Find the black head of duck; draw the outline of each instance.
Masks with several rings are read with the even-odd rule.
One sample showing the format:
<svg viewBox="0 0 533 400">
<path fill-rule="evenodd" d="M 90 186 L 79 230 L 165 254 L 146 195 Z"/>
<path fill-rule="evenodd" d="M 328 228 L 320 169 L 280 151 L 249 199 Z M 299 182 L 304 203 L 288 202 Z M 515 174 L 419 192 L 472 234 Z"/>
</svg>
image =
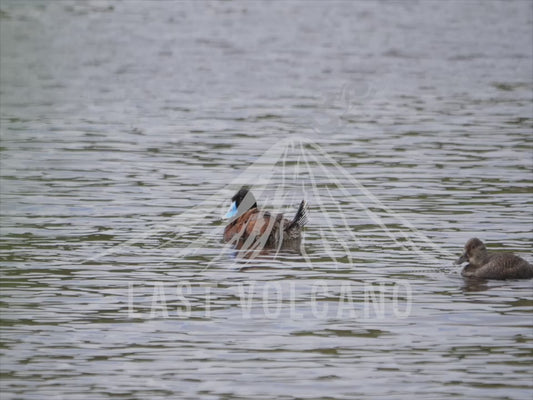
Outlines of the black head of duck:
<svg viewBox="0 0 533 400">
<path fill-rule="evenodd" d="M 456 260 L 456 264 L 460 264 L 467 261 L 469 264 L 465 266 L 461 273 L 464 277 L 469 277 L 485 279 L 526 279 L 533 278 L 533 266 L 522 258 L 511 253 L 494 253 L 488 252 L 483 242 L 477 238 L 473 238 L 468 240 L 464 248 L 464 252 L 458 260 Z"/>
<path fill-rule="evenodd" d="M 302 229 L 307 222 L 307 204 L 302 200 L 295 215 L 292 220 L 285 219 L 283 214 L 277 213 L 277 214 L 259 210 L 256 199 L 248 188 L 243 187 L 231 198 L 232 202 L 230 208 L 224 217 L 230 220 L 224 231 L 224 240 L 239 245 L 245 243 L 256 246 L 259 244 L 265 247 L 279 247 L 300 240 Z"/>
</svg>

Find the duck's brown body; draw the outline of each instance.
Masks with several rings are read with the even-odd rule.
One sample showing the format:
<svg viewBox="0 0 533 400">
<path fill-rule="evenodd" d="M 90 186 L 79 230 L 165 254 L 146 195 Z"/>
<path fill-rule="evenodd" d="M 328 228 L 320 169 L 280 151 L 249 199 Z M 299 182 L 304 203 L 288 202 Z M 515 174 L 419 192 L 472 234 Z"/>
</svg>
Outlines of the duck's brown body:
<svg viewBox="0 0 533 400">
<path fill-rule="evenodd" d="M 306 203 L 302 201 L 296 214 L 292 221 L 284 218 L 283 214 L 275 214 L 258 209 L 255 200 L 249 191 L 242 189 L 231 199 L 239 206 L 247 196 L 252 208 L 241 211 L 229 222 L 224 231 L 224 240 L 227 242 L 233 242 L 239 247 L 245 244 L 244 248 L 256 247 L 259 245 L 263 247 L 280 247 L 288 244 L 292 245 L 301 239 L 301 231 L 306 222 Z"/>
<path fill-rule="evenodd" d="M 224 240 L 228 242 L 232 241 L 236 242 L 250 240 L 254 241 L 258 240 L 267 246 L 273 246 L 291 240 L 299 239 L 301 236 L 301 229 L 287 229 L 290 223 L 282 214 L 272 214 L 268 212 L 264 212 L 255 208 L 248 211 L 225 227 L 224 234 Z"/>
<path fill-rule="evenodd" d="M 533 266 L 523 259 L 513 254 L 496 254 L 487 253 L 487 257 L 483 264 L 479 265 L 469 263 L 462 271 L 462 275 L 466 277 L 474 277 L 486 279 L 526 279 L 533 278 Z"/>
<path fill-rule="evenodd" d="M 533 266 L 522 258 L 511 253 L 491 253 L 487 251 L 483 243 L 479 239 L 475 238 L 469 240 L 465 246 L 465 253 L 457 260 L 457 264 L 468 260 L 469 264 L 462 270 L 462 276 L 469 277 L 487 279 L 526 279 L 533 278 Z"/>
</svg>

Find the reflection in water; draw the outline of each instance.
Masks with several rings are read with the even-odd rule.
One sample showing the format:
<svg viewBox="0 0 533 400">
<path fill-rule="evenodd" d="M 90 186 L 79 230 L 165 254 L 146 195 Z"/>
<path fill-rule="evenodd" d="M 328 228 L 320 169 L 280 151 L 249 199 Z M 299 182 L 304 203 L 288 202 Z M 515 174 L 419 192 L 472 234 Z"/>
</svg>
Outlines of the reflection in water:
<svg viewBox="0 0 533 400">
<path fill-rule="evenodd" d="M 475 278 L 470 278 L 464 277 L 464 282 L 462 288 L 463 292 L 471 292 L 484 291 L 488 289 L 489 289 L 488 283 L 487 280 Z"/>
<path fill-rule="evenodd" d="M 251 248 L 245 241 L 239 240 L 235 245 L 235 249 L 240 250 L 233 253 L 236 259 L 254 259 L 263 256 L 264 258 L 275 259 L 279 256 L 283 256 L 285 254 L 293 254 L 301 256 L 306 253 L 305 252 L 302 247 L 302 240 L 300 239 L 289 241 L 285 241 L 282 247 L 278 247 L 273 245 L 269 246 L 263 246 Z"/>
</svg>

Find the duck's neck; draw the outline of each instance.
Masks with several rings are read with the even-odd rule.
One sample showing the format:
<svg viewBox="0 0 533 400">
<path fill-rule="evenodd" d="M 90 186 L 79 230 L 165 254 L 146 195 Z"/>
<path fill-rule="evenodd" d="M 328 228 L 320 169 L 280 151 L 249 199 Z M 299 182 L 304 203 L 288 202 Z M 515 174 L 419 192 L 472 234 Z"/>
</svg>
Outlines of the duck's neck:
<svg viewBox="0 0 533 400">
<path fill-rule="evenodd" d="M 477 252 L 474 255 L 469 261 L 471 265 L 478 267 L 483 265 L 487 263 L 488 262 L 490 258 L 490 254 L 488 253 L 486 249 L 482 249 Z"/>
</svg>

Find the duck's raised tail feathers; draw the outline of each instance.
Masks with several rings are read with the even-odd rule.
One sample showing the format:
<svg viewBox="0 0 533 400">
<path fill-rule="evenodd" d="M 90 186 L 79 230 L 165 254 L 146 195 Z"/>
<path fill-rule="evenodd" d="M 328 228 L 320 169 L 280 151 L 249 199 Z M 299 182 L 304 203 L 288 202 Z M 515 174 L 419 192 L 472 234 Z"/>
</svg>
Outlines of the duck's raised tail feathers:
<svg viewBox="0 0 533 400">
<path fill-rule="evenodd" d="M 285 229 L 286 231 L 290 230 L 296 226 L 300 227 L 301 228 L 308 222 L 307 213 L 308 209 L 307 207 L 307 203 L 303 200 L 302 200 L 296 213 L 293 219 L 290 223 Z"/>
</svg>

